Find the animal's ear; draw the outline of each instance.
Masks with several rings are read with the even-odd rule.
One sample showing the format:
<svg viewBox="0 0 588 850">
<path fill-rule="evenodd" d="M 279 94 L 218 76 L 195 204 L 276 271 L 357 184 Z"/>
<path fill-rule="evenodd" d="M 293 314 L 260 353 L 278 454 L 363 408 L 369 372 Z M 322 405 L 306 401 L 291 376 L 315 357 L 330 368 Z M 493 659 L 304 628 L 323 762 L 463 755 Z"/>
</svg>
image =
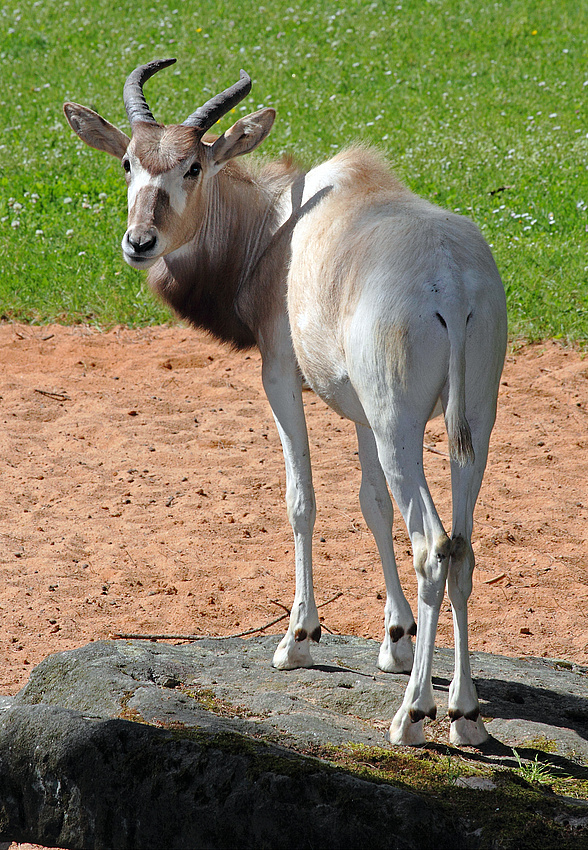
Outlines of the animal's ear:
<svg viewBox="0 0 588 850">
<path fill-rule="evenodd" d="M 75 103 L 67 102 L 63 107 L 66 118 L 73 130 L 84 142 L 90 146 L 108 153 L 121 160 L 125 153 L 130 141 L 129 137 L 113 125 L 108 122 L 95 112 L 88 108 Z"/>
<path fill-rule="evenodd" d="M 276 116 L 275 110 L 271 108 L 265 108 L 240 119 L 220 137 L 213 143 L 211 151 L 213 161 L 218 167 L 230 159 L 253 151 L 267 136 L 271 130 Z"/>
</svg>

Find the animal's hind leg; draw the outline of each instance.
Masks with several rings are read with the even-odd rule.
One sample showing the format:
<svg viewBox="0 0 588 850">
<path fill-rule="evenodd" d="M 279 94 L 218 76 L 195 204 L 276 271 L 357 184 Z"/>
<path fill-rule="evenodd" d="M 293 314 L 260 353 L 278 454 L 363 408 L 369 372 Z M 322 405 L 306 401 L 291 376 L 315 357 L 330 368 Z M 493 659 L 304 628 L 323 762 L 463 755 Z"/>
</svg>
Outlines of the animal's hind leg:
<svg viewBox="0 0 588 850">
<path fill-rule="evenodd" d="M 411 541 L 418 584 L 418 626 L 413 667 L 402 705 L 395 715 L 390 728 L 390 740 L 392 744 L 415 745 L 424 743 L 423 721 L 425 717 L 435 718 L 436 710 L 432 685 L 432 660 L 440 607 L 444 594 L 450 551 L 450 542 L 444 530 L 431 498 L 423 471 L 422 444 L 426 414 L 415 416 L 395 416 L 391 410 L 390 419 L 380 433 L 374 428 L 380 460 L 391 490 L 405 521 Z M 399 408 L 407 409 L 406 403 Z"/>
<path fill-rule="evenodd" d="M 411 636 L 416 635 L 416 626 L 412 612 L 400 585 L 394 554 L 392 532 L 393 510 L 385 477 L 378 458 L 377 448 L 372 430 L 367 426 L 356 424 L 359 453 L 362 471 L 362 479 L 360 493 L 360 502 L 363 515 L 375 539 L 382 563 L 386 587 L 385 626 L 385 636 L 380 649 L 377 666 L 385 672 L 411 672 L 413 661 L 413 652 Z"/>
<path fill-rule="evenodd" d="M 452 463 L 453 519 L 451 549 L 447 585 L 448 594 L 452 605 L 455 639 L 455 671 L 449 694 L 448 708 L 451 721 L 450 740 L 451 744 L 477 746 L 488 738 L 480 713 L 478 698 L 471 674 L 468 646 L 468 622 L 467 607 L 472 588 L 472 577 L 475 560 L 470 540 L 473 526 L 473 512 L 485 468 L 489 433 L 475 443 L 475 462 L 463 469 Z M 478 429 L 474 426 L 474 434 Z"/>
</svg>

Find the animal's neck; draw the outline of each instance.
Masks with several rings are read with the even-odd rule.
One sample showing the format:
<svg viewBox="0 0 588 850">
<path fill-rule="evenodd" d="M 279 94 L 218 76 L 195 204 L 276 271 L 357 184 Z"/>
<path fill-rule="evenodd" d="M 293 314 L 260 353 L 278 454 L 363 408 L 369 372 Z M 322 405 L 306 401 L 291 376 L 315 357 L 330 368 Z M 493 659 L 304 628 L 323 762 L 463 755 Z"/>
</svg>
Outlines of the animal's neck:
<svg viewBox="0 0 588 850">
<path fill-rule="evenodd" d="M 240 169 L 226 169 L 210 182 L 204 206 L 206 213 L 192 241 L 154 266 L 149 282 L 167 303 L 183 318 L 240 348 L 256 345 L 255 319 L 247 308 L 239 310 L 241 295 L 248 303 L 258 286 L 260 259 L 265 255 L 280 224 L 280 199 L 287 183 L 283 180 L 253 179 Z"/>
</svg>

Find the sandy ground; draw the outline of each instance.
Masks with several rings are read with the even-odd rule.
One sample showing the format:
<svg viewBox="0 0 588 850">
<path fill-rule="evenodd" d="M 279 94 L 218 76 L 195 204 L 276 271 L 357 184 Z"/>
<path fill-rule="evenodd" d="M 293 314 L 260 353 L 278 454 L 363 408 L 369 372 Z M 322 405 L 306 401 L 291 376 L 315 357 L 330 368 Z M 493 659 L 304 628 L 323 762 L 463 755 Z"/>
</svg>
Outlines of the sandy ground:
<svg viewBox="0 0 588 850">
<path fill-rule="evenodd" d="M 84 327 L 35 327 L 0 324 L 0 466 L 2 483 L 0 517 L 0 693 L 16 693 L 43 656 L 120 633 L 229 635 L 264 625 L 282 614 L 293 598 L 293 547 L 285 512 L 283 459 L 269 408 L 261 387 L 259 354 L 231 352 L 202 335 L 181 327 L 100 332 Z M 588 360 L 552 342 L 514 350 L 507 358 L 488 468 L 476 512 L 474 542 L 478 568 L 470 608 L 471 649 L 516 656 L 548 656 L 588 664 Z M 357 503 L 360 475 L 353 428 L 308 391 L 305 396 L 318 505 L 315 541 L 315 587 L 326 631 L 382 638 L 384 583 L 375 547 Z M 441 418 L 427 428 L 425 459 L 432 492 L 447 527 L 451 516 L 446 437 Z M 394 525 L 400 576 L 412 605 L 416 608 L 416 585 L 407 537 L 399 515 Z M 438 645 L 452 646 L 451 613 L 444 604 L 438 634 Z M 284 622 L 267 630 L 280 635 Z"/>
</svg>

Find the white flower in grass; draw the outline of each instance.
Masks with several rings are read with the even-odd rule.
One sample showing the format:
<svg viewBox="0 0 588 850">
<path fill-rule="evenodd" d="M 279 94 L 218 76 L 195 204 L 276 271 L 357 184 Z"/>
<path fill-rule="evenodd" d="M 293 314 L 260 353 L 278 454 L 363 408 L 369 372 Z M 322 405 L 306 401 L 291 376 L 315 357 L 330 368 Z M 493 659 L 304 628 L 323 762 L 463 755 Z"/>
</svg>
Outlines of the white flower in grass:
<svg viewBox="0 0 588 850">
<path fill-rule="evenodd" d="M 68 229 L 66 232 L 66 237 L 71 238 L 72 238 L 74 234 L 74 230 L 72 229 Z"/>
</svg>

